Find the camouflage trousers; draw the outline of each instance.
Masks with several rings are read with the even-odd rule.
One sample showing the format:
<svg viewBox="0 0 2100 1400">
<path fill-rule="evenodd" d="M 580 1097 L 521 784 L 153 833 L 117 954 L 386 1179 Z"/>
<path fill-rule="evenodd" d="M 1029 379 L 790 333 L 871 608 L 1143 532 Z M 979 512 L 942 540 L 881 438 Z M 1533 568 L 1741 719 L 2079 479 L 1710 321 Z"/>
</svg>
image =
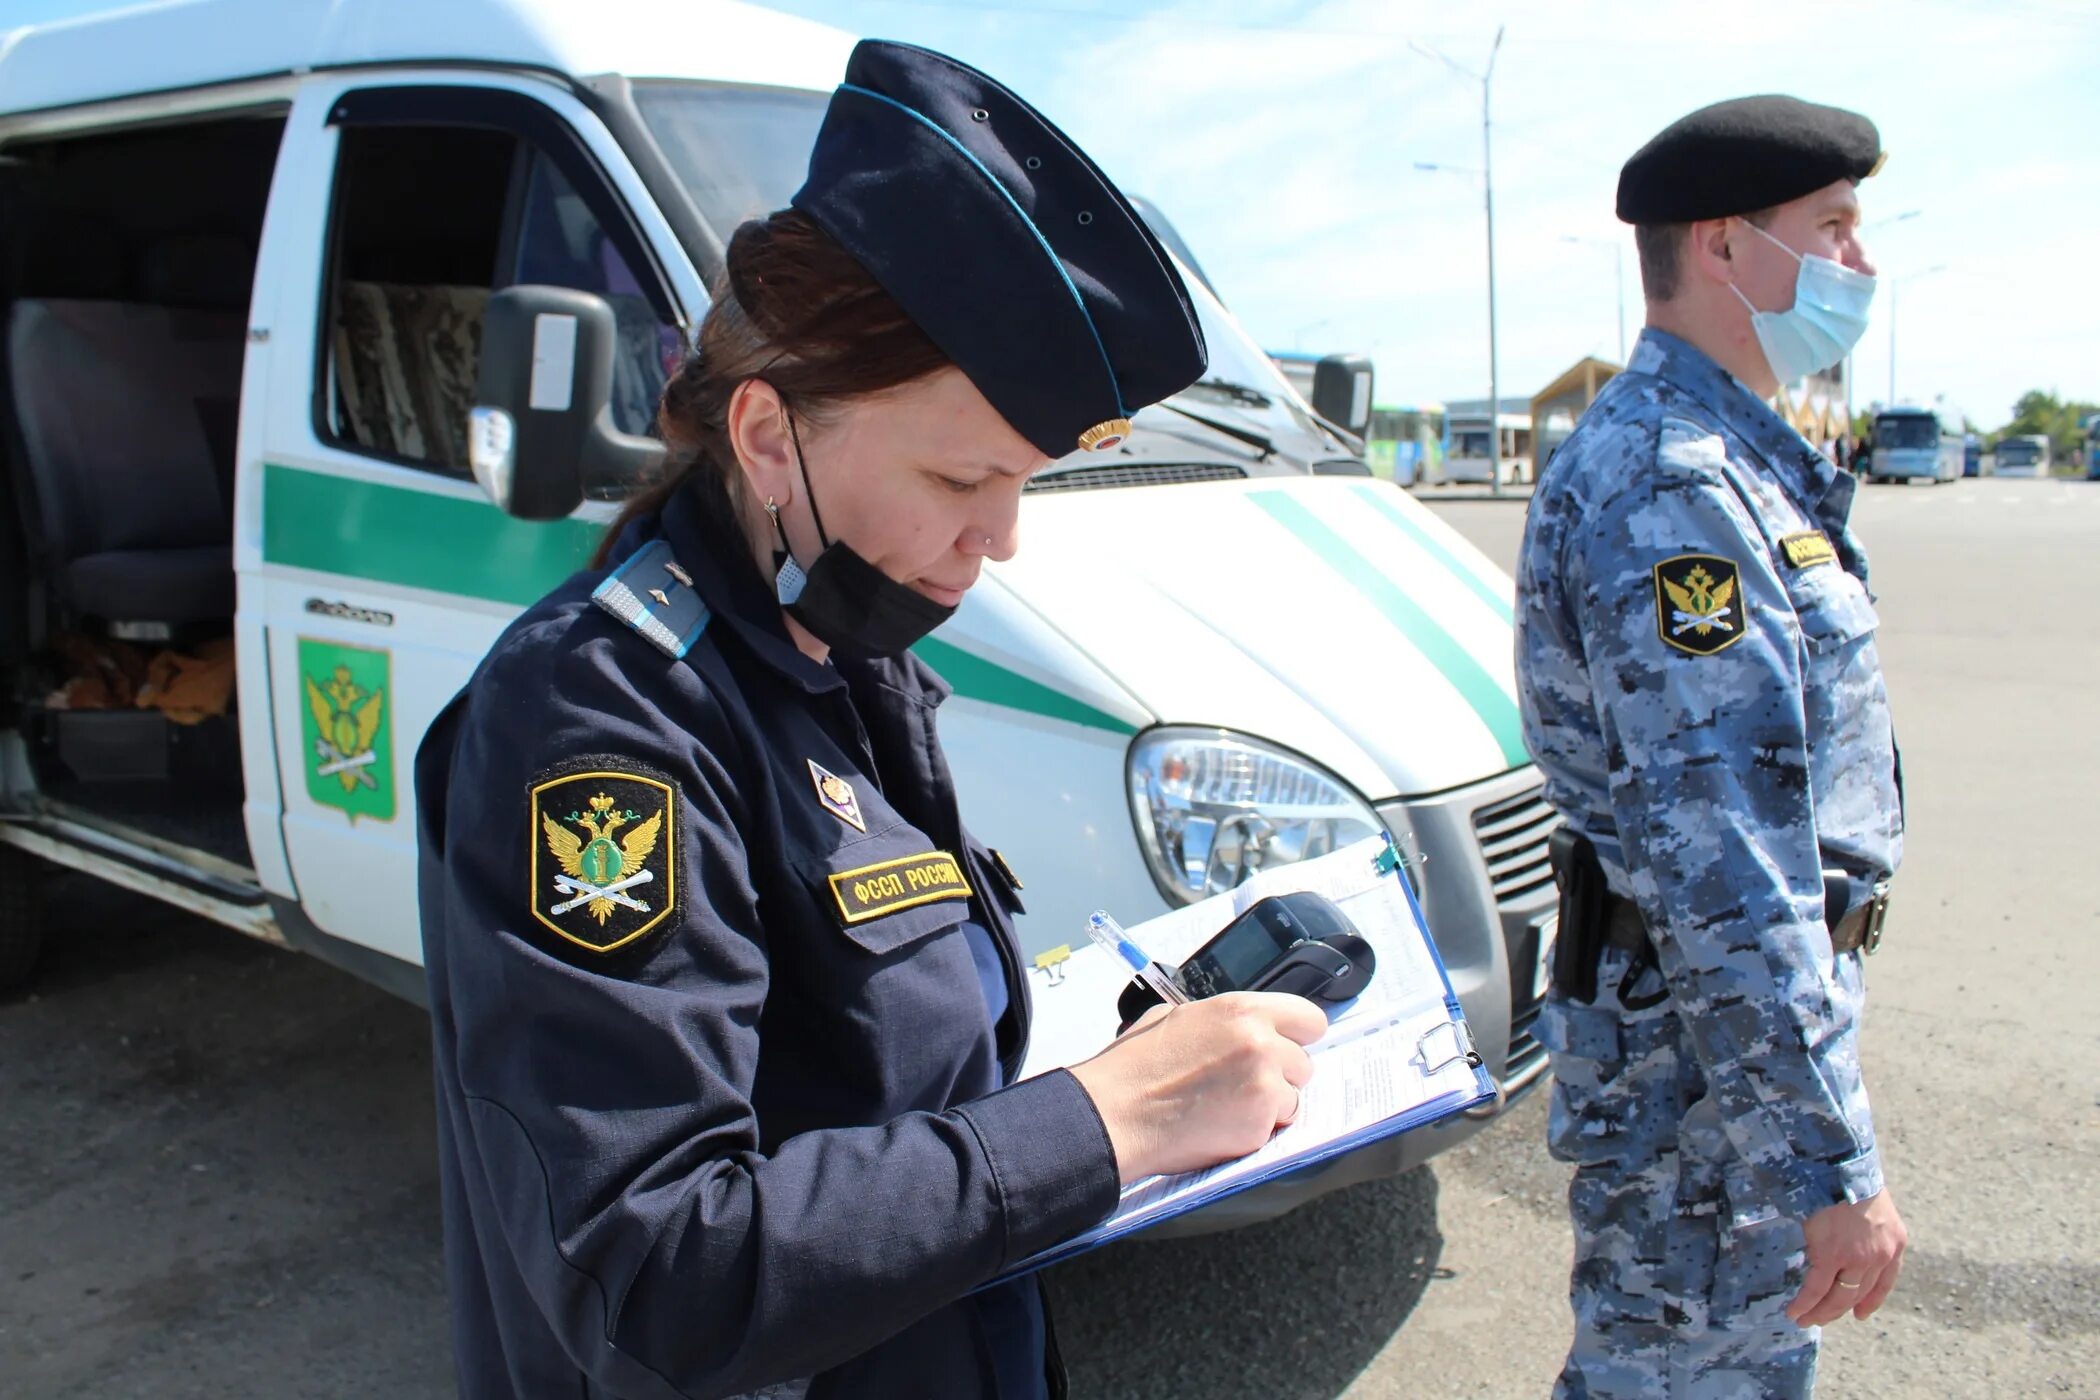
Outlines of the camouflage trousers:
<svg viewBox="0 0 2100 1400">
<path fill-rule="evenodd" d="M 1629 955 L 1607 949 L 1593 1006 L 1550 997 L 1536 1026 L 1554 1068 L 1548 1150 L 1577 1168 L 1568 1194 L 1575 1241 L 1571 1295 L 1575 1338 L 1554 1393 L 1558 1400 L 1771 1400 L 1812 1394 L 1820 1331 L 1799 1328 L 1783 1314 L 1801 1284 L 1806 1260 L 1800 1224 L 1775 1210 L 1727 1139 L 1695 1054 L 1670 1001 L 1639 1010 L 1624 1010 L 1615 995 Z"/>
</svg>

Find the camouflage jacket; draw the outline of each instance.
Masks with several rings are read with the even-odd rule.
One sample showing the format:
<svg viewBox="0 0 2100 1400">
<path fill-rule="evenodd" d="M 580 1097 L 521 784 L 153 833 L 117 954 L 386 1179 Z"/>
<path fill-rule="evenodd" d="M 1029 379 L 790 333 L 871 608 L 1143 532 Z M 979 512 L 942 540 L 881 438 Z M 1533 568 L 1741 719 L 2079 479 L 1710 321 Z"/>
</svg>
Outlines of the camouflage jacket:
<svg viewBox="0 0 2100 1400">
<path fill-rule="evenodd" d="M 1595 842 L 1612 890 L 1638 902 L 1670 993 L 1704 1067 L 1733 1144 L 1780 1207 L 1797 1216 L 1878 1192 L 1882 1178 L 1857 1059 L 1859 954 L 1834 955 L 1825 924 L 1822 869 L 1834 866 L 1869 881 L 1895 873 L 1903 839 L 1897 766 L 1865 556 L 1848 523 L 1855 488 L 1773 411 L 1697 349 L 1650 328 L 1544 472 L 1530 510 L 1518 571 L 1517 670 L 1526 737 L 1557 810 Z"/>
</svg>

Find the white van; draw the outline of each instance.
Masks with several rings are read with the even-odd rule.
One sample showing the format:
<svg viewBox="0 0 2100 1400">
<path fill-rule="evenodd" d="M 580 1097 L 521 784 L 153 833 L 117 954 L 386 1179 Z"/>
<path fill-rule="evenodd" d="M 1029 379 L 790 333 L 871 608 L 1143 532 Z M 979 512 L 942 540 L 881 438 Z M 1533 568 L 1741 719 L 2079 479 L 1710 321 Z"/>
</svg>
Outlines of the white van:
<svg viewBox="0 0 2100 1400">
<path fill-rule="evenodd" d="M 7 467 L 0 489 L 0 978 L 27 976 L 49 863 L 85 871 L 421 997 L 411 757 L 426 726 L 511 617 L 582 563 L 646 460 L 651 408 L 739 220 L 786 204 L 852 39 L 839 31 L 721 0 L 190 0 L 20 31 L 0 41 L 0 254 Z M 957 689 L 940 720 L 966 813 L 1027 884 L 1021 934 L 1045 986 L 1093 906 L 1133 921 L 1386 826 L 1411 850 L 1446 963 L 1492 1070 L 1514 1094 L 1544 1068 L 1531 1035 L 1553 902 L 1544 844 L 1552 818 L 1521 745 L 1511 670 L 1511 581 L 1312 418 L 1221 306 L 1191 277 L 1213 356 L 1206 382 L 1143 414 L 1125 449 L 1061 461 L 1030 487 L 1017 560 L 990 567 L 956 618 L 920 649 Z M 593 309 L 570 370 L 541 355 L 551 409 L 517 415 L 515 442 L 469 441 L 470 410 L 491 397 L 484 363 L 531 361 L 512 318 L 484 314 L 553 286 Z M 1412 1134 L 1235 1210 L 1258 1215 L 1340 1182 L 1410 1166 L 1477 1127 L 1477 1121 Z M 552 520 L 500 510 L 469 468 L 478 455 L 493 486 L 526 459 L 589 462 Z M 158 668 L 143 696 L 124 668 Z"/>
</svg>

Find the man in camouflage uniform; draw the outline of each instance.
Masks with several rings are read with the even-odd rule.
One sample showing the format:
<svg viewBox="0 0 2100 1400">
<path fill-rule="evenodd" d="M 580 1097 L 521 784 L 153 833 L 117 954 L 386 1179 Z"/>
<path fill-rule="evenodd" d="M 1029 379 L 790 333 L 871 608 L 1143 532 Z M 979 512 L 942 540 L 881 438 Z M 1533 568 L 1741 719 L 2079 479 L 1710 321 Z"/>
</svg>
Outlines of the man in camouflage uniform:
<svg viewBox="0 0 2100 1400">
<path fill-rule="evenodd" d="M 1563 1397 L 1772 1397 L 1810 1394 L 1821 1323 L 1873 1312 L 1894 1285 L 1906 1234 L 1882 1177 L 1858 1059 L 1862 946 L 1876 943 L 1902 835 L 1897 765 L 1863 550 L 1847 524 L 1856 487 L 1767 405 L 1780 384 L 1836 362 L 1862 327 L 1873 274 L 1858 243 L 1857 183 L 1880 166 L 1879 134 L 1862 116 L 1783 98 L 1752 98 L 1701 109 L 1658 135 L 1621 172 L 1619 216 L 1636 226 L 1649 319 L 1627 370 L 1609 383 L 1542 477 L 1530 510 L 1518 574 L 1518 673 L 1527 738 L 1557 810 L 1592 845 L 1605 892 L 1587 931 L 1597 951 L 1591 1001 L 1557 972 L 1539 1027 L 1556 1073 L 1548 1146 L 1577 1167 L 1571 1187 L 1575 1340 L 1555 1393 Z"/>
</svg>

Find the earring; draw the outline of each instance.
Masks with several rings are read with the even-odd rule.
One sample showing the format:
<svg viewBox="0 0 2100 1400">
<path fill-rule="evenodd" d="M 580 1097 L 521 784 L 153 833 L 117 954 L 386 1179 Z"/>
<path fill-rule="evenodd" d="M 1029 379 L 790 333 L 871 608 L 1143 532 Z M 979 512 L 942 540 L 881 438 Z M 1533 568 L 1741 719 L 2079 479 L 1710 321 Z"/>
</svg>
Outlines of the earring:
<svg viewBox="0 0 2100 1400">
<path fill-rule="evenodd" d="M 776 576 L 774 581 L 777 600 L 785 607 L 798 601 L 806 585 L 807 579 L 805 572 L 793 557 L 779 519 L 779 510 L 776 498 L 769 496 L 764 506 L 774 526 L 780 547 L 776 552 Z"/>
</svg>

